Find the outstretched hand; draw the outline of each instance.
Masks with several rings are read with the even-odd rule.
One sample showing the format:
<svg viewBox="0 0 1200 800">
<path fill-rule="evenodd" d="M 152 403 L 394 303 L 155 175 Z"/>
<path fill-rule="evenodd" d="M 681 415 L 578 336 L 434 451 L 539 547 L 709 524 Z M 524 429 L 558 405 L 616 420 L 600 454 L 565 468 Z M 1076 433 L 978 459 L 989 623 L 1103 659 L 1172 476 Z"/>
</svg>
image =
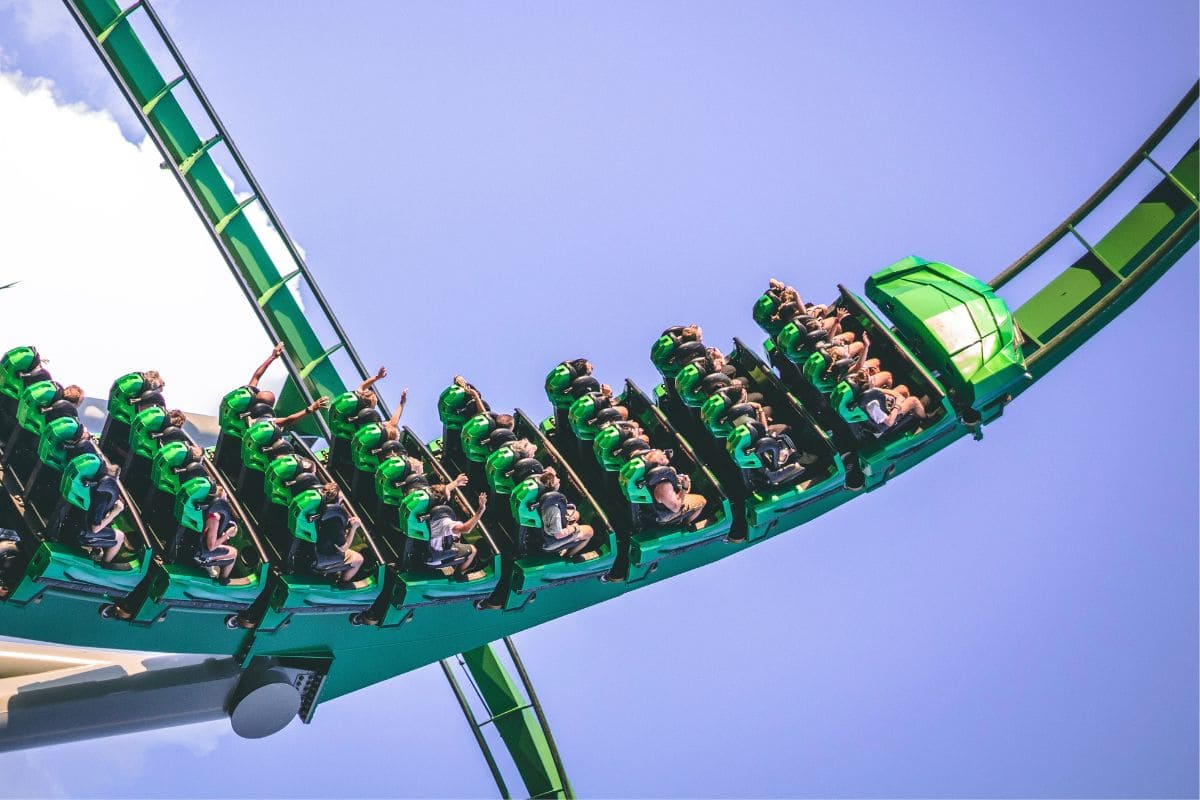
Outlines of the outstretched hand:
<svg viewBox="0 0 1200 800">
<path fill-rule="evenodd" d="M 308 410 L 310 413 L 325 408 L 329 405 L 329 398 L 325 397 L 320 397 L 308 406 Z"/>
<path fill-rule="evenodd" d="M 480 510 L 486 509 L 488 499 L 488 495 L 485 493 L 480 493 L 478 497 L 478 506 Z"/>
<path fill-rule="evenodd" d="M 387 373 L 386 367 L 381 366 L 378 370 L 375 376 L 376 380 L 380 380 L 386 377 Z"/>
<path fill-rule="evenodd" d="M 406 404 L 408 395 L 408 388 L 405 388 L 402 392 L 400 399 L 400 405 L 403 406 Z"/>
<path fill-rule="evenodd" d="M 282 355 L 285 349 L 284 343 L 280 342 L 275 345 L 272 350 L 271 357 L 273 358 L 277 358 Z"/>
</svg>

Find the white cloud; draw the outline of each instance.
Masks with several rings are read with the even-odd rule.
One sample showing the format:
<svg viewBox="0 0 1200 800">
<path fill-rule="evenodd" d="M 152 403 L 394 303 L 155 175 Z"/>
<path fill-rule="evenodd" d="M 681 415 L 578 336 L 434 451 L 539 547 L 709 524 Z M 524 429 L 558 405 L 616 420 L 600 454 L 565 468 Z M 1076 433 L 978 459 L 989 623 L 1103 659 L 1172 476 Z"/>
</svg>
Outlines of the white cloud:
<svg viewBox="0 0 1200 800">
<path fill-rule="evenodd" d="M 19 279 L 20 285 L 0 292 L 0 349 L 32 342 L 51 360 L 51 370 L 60 381 L 79 383 L 89 395 L 104 397 L 113 378 L 129 370 L 157 368 L 166 376 L 169 403 L 188 410 L 213 414 L 224 391 L 246 380 L 269 348 L 269 342 L 233 277 L 170 172 L 159 168 L 160 156 L 148 139 L 137 145 L 126 140 L 110 114 L 56 101 L 51 82 L 0 71 L 0 203 L 0 284 Z M 284 263 L 282 242 L 275 236 L 264 238 L 278 263 Z M 252 206 L 255 228 L 266 230 L 265 216 Z"/>
</svg>

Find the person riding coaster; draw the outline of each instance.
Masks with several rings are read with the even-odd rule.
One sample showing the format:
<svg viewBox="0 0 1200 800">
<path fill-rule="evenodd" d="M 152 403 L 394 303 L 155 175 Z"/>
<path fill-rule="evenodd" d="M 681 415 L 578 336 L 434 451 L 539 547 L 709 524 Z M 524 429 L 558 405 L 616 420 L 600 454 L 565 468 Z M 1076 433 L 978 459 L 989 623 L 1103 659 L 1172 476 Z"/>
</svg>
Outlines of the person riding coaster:
<svg viewBox="0 0 1200 800">
<path fill-rule="evenodd" d="M 327 577 L 337 576 L 339 588 L 351 588 L 364 562 L 364 556 L 351 548 L 361 523 L 358 517 L 351 515 L 344 504 L 338 484 L 331 482 L 312 492 L 302 493 L 295 498 L 288 515 L 293 521 L 293 536 L 314 542 L 311 570 L 315 575 Z"/>
<path fill-rule="evenodd" d="M 153 406 L 166 407 L 162 392 L 166 384 L 156 369 L 143 372 L 130 372 L 116 379 L 110 389 L 107 405 L 108 416 L 100 438 L 101 446 L 111 458 L 118 457 L 123 461 L 125 448 L 129 438 L 129 429 L 135 415 L 139 412 Z"/>
<path fill-rule="evenodd" d="M 393 454 L 382 460 L 375 473 L 374 480 L 376 499 L 380 505 L 392 508 L 398 508 L 402 505 L 403 499 L 408 493 L 419 488 L 427 488 L 429 484 L 422 461 L 411 456 L 400 454 Z"/>
<path fill-rule="evenodd" d="M 223 397 L 219 407 L 219 431 L 216 454 L 216 461 L 219 467 L 228 474 L 236 471 L 235 466 L 240 455 L 241 441 L 250 423 L 263 416 L 274 416 L 275 395 L 272 391 L 260 389 L 258 384 L 269 368 L 284 352 L 284 345 L 280 343 L 275 345 L 268 357 L 257 368 L 247 383 L 230 391 Z"/>
<path fill-rule="evenodd" d="M 529 480 L 536 484 L 537 495 L 534 503 L 542 532 L 541 550 L 545 553 L 552 553 L 562 558 L 577 559 L 585 554 L 594 535 L 593 527 L 580 522 L 579 512 L 561 492 L 561 482 L 554 467 L 547 467 L 544 471 Z"/>
<path fill-rule="evenodd" d="M 356 389 L 343 392 L 332 399 L 328 407 L 327 416 L 332 437 L 330 444 L 329 465 L 336 475 L 348 478 L 352 470 L 350 450 L 355 433 L 365 426 L 382 422 L 378 407 L 378 393 L 371 387 L 388 375 L 386 368 L 381 366 L 374 375 L 363 380 Z"/>
<path fill-rule="evenodd" d="M 708 500 L 701 495 L 691 494 L 691 476 L 677 472 L 670 464 L 671 453 L 660 449 L 651 449 L 636 456 L 623 466 L 620 475 L 620 486 L 627 499 L 636 505 L 649 505 L 650 524 L 657 527 L 693 525 L 701 516 Z"/>
<path fill-rule="evenodd" d="M 15 424 L 4 448 L 3 464 L 14 468 L 21 473 L 35 465 L 31 457 L 36 455 L 37 444 L 45 427 L 54 420 L 65 417 L 76 418 L 78 414 L 78 407 L 84 396 L 81 388 L 74 384 L 64 387 L 50 379 L 31 384 L 21 391 L 17 405 Z"/>
<path fill-rule="evenodd" d="M 899 385 L 894 388 L 870 387 L 858 393 L 856 403 L 865 413 L 867 419 L 866 426 L 877 439 L 892 430 L 906 425 L 913 421 L 926 419 L 928 414 L 921 399 L 913 396 L 905 385 Z"/>
<path fill-rule="evenodd" d="M 443 427 L 442 442 L 442 451 L 449 460 L 457 462 L 462 453 L 462 431 L 467 421 L 477 414 L 489 411 L 489 406 L 482 398 L 478 390 L 460 375 L 455 375 L 452 384 L 441 393 L 438 400 L 438 414 Z"/>
<path fill-rule="evenodd" d="M 238 535 L 239 529 L 237 522 L 233 518 L 233 510 L 222 487 L 216 485 L 204 510 L 204 522 L 198 545 L 192 559 L 201 568 L 208 570 L 212 569 L 217 571 L 216 580 L 221 585 L 229 585 L 231 581 L 231 573 L 238 560 L 238 549 L 226 543 Z"/>
<path fill-rule="evenodd" d="M 662 376 L 669 389 L 673 390 L 673 380 L 680 370 L 689 362 L 704 355 L 705 349 L 702 339 L 702 330 L 698 324 L 683 326 L 675 326 L 665 329 L 660 337 L 653 344 L 651 350 L 651 361 Z"/>
<path fill-rule="evenodd" d="M 516 482 L 514 478 L 514 469 L 517 463 L 525 459 L 534 459 L 537 449 L 531 441 L 522 438 L 505 444 L 493 451 L 488 457 L 485 463 L 485 473 L 490 491 L 498 495 L 510 495 Z"/>
<path fill-rule="evenodd" d="M 578 398 L 571 405 L 569 411 L 569 421 L 572 432 L 585 452 L 591 447 L 590 443 L 597 435 L 601 426 L 610 422 L 623 421 L 629 418 L 629 411 L 614 394 L 612 388 L 607 384 L 601 384 L 599 391 L 589 392 Z"/>
<path fill-rule="evenodd" d="M 17 405 L 21 392 L 28 386 L 38 382 L 51 380 L 51 375 L 44 366 L 46 362 L 34 346 L 21 346 L 10 349 L 0 357 L 0 437 L 0 441 L 6 440 L 14 423 Z"/>
<path fill-rule="evenodd" d="M 786 424 L 772 423 L 760 406 L 757 419 L 742 418 L 730 434 L 726 443 L 726 448 L 734 462 L 742 469 L 748 485 L 752 487 L 761 481 L 770 486 L 780 486 L 795 482 L 803 477 L 807 466 L 817 460 L 815 455 L 799 452 Z"/>
<path fill-rule="evenodd" d="M 483 489 L 487 486 L 485 470 L 486 461 L 491 452 L 516 438 L 514 432 L 515 422 L 514 415 L 487 411 L 475 415 L 463 426 L 460 439 L 462 452 L 466 460 L 466 467 L 471 487 L 478 489 Z"/>
<path fill-rule="evenodd" d="M 736 370 L 727 360 L 718 348 L 708 348 L 703 356 L 693 360 L 683 367 L 675 378 L 674 384 L 677 395 L 687 408 L 698 409 L 712 392 L 734 380 L 736 376 Z"/>
<path fill-rule="evenodd" d="M 460 522 L 450 504 L 453 491 L 467 485 L 467 477 L 461 473 L 448 484 L 437 484 L 411 494 L 405 504 L 423 517 L 428 531 L 428 551 L 425 555 L 425 566 L 438 571 L 450 569 L 460 578 L 468 574 L 479 552 L 474 545 L 462 541 L 463 536 L 473 530 L 485 513 L 488 500 L 486 493 L 478 494 L 478 508 L 466 521 Z"/>
<path fill-rule="evenodd" d="M 355 495 L 360 491 L 358 487 L 359 481 L 372 479 L 382 461 L 395 455 L 404 455 L 404 449 L 400 442 L 401 434 L 398 424 L 407 403 L 407 388 L 402 393 L 398 407 L 389 420 L 382 422 L 370 422 L 359 427 L 354 433 L 350 443 L 349 460 L 354 472 L 350 476 L 351 494 Z"/>
</svg>

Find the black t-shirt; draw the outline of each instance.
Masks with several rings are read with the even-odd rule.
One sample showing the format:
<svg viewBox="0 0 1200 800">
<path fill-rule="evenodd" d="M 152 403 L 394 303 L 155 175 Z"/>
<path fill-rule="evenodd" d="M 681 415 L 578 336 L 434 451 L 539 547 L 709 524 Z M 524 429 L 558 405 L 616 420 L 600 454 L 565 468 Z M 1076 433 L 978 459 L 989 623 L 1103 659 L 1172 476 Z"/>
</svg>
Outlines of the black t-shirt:
<svg viewBox="0 0 1200 800">
<path fill-rule="evenodd" d="M 322 555 L 335 555 L 344 549 L 345 543 L 346 530 L 349 520 L 349 515 L 345 508 L 339 503 L 335 502 L 325 507 L 317 523 L 317 532 L 316 551 Z"/>
</svg>

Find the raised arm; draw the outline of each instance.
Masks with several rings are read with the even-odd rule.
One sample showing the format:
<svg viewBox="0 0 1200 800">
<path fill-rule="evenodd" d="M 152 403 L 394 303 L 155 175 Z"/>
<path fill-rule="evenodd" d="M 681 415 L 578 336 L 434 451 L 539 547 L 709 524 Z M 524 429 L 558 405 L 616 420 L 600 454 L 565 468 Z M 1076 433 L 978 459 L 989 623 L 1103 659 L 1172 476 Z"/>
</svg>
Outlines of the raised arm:
<svg viewBox="0 0 1200 800">
<path fill-rule="evenodd" d="M 257 388 L 258 383 L 272 363 L 280 357 L 284 350 L 284 343 L 277 343 L 272 350 L 271 353 L 263 363 L 258 367 L 247 385 L 253 388 Z"/>
<path fill-rule="evenodd" d="M 280 426 L 285 428 L 295 424 L 310 414 L 315 412 L 328 406 L 329 402 L 328 398 L 324 397 L 320 397 L 305 408 L 299 411 L 285 417 L 276 417 L 273 421 Z"/>
<path fill-rule="evenodd" d="M 472 530 L 482 517 L 485 511 L 487 503 L 487 493 L 481 493 L 478 498 L 478 509 L 468 520 L 454 525 L 453 532 L 458 535 L 463 535 Z"/>
<path fill-rule="evenodd" d="M 408 389 L 406 387 L 402 392 L 399 404 L 389 421 L 389 424 L 395 427 L 403 414 L 407 400 Z"/>
<path fill-rule="evenodd" d="M 363 391 L 369 388 L 388 375 L 385 367 L 381 366 L 375 375 L 367 378 L 359 386 L 358 391 Z"/>
<path fill-rule="evenodd" d="M 471 385 L 460 375 L 456 375 L 454 379 L 455 384 L 464 390 L 472 400 L 476 408 L 476 413 L 484 413 L 488 410 L 477 389 Z"/>
</svg>

